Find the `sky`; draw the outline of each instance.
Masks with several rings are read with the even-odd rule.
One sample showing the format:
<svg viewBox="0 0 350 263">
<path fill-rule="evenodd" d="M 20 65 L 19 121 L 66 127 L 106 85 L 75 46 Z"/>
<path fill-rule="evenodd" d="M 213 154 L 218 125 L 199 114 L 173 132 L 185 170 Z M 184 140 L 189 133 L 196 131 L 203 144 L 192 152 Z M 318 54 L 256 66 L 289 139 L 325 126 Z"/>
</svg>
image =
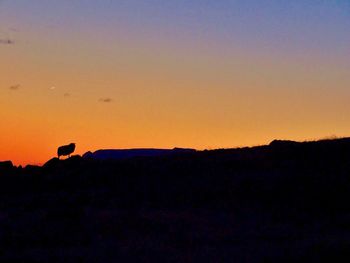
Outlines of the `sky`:
<svg viewBox="0 0 350 263">
<path fill-rule="evenodd" d="M 275 139 L 308 140 L 350 135 L 350 73 L 350 2 L 346 0 L 178 0 L 174 1 L 154 0 L 56 0 L 0 0 L 0 160 L 12 160 L 16 165 L 42 164 L 56 155 L 57 146 L 75 142 L 77 154 L 99 149 L 152 147 L 157 148 L 189 147 L 199 149 L 226 148 L 266 144 Z"/>
</svg>

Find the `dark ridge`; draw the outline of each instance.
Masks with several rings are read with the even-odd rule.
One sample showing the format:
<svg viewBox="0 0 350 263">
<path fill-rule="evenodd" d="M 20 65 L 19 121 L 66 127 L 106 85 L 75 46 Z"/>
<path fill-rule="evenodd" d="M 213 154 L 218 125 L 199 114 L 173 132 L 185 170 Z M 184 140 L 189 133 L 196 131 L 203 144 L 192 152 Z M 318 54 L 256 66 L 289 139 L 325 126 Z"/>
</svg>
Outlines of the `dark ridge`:
<svg viewBox="0 0 350 263">
<path fill-rule="evenodd" d="M 265 146 L 205 151 L 187 151 L 174 154 L 165 154 L 150 156 L 130 156 L 126 158 L 104 159 L 76 156 L 63 160 L 54 157 L 41 167 L 29 166 L 24 168 L 14 167 L 11 162 L 0 163 L 0 262 L 239 262 L 343 262 L 349 260 L 350 232 L 350 138 L 309 142 L 275 141 Z"/>
</svg>

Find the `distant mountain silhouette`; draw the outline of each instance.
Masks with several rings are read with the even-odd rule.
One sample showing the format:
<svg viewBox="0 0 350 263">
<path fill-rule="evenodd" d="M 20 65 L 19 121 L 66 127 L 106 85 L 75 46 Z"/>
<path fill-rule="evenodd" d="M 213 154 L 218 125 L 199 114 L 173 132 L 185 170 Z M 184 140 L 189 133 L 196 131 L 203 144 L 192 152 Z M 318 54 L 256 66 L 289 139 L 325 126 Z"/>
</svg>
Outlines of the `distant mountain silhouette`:
<svg viewBox="0 0 350 263">
<path fill-rule="evenodd" d="M 83 158 L 90 158 L 103 160 L 112 159 L 120 159 L 138 157 L 144 157 L 161 156 L 174 154 L 189 153 L 197 151 L 193 149 L 184 148 L 164 149 L 142 148 L 138 148 L 140 149 L 113 149 L 99 150 L 92 153 L 93 152 L 88 152 L 83 155 Z"/>
</svg>

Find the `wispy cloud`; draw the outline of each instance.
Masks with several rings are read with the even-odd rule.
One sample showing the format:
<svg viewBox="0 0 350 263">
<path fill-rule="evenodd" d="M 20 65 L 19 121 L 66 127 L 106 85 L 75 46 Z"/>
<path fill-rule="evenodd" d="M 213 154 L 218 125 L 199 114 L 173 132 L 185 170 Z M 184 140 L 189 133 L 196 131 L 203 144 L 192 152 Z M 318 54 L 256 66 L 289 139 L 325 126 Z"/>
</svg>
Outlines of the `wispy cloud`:
<svg viewBox="0 0 350 263">
<path fill-rule="evenodd" d="M 13 85 L 9 87 L 10 90 L 15 91 L 20 89 L 20 85 L 18 84 L 14 85 Z"/>
<path fill-rule="evenodd" d="M 71 94 L 69 93 L 64 93 L 63 96 L 65 98 L 67 98 L 71 96 Z"/>
<path fill-rule="evenodd" d="M 101 98 L 100 97 L 99 102 L 105 103 L 109 103 L 113 102 L 112 98 L 107 97 L 105 98 Z"/>
<path fill-rule="evenodd" d="M 0 39 L 0 44 L 5 45 L 13 45 L 15 43 L 14 40 L 8 39 Z"/>
<path fill-rule="evenodd" d="M 10 27 L 9 30 L 13 32 L 19 32 L 19 29 L 12 27 Z"/>
</svg>

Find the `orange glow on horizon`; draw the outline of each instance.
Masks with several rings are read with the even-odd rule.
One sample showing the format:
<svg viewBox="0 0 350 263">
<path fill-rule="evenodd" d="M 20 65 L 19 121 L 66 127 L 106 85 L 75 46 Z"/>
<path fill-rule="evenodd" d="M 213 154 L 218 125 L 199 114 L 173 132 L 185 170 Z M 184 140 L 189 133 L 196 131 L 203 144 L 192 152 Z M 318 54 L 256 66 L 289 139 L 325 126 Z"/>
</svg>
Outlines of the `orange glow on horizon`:
<svg viewBox="0 0 350 263">
<path fill-rule="evenodd" d="M 122 29 L 104 28 L 78 26 L 66 29 L 28 26 L 21 32 L 14 45 L 0 45 L 0 52 L 0 160 L 11 160 L 17 165 L 42 164 L 56 155 L 57 147 L 74 141 L 77 145 L 76 154 L 107 148 L 165 148 L 182 147 L 200 149 L 228 148 L 266 144 L 275 139 L 289 139 L 296 140 L 317 139 L 332 135 L 345 136 L 350 135 L 350 123 L 348 119 L 350 90 L 349 61 L 344 57 L 327 54 L 317 50 L 311 52 L 301 48 L 296 51 L 281 48 L 275 51 L 274 46 L 240 45 L 231 39 L 226 41 L 208 37 L 178 38 L 170 34 L 163 38 L 156 29 L 153 35 L 147 31 Z M 18 89 L 9 89 L 14 85 L 19 85 Z"/>
</svg>

